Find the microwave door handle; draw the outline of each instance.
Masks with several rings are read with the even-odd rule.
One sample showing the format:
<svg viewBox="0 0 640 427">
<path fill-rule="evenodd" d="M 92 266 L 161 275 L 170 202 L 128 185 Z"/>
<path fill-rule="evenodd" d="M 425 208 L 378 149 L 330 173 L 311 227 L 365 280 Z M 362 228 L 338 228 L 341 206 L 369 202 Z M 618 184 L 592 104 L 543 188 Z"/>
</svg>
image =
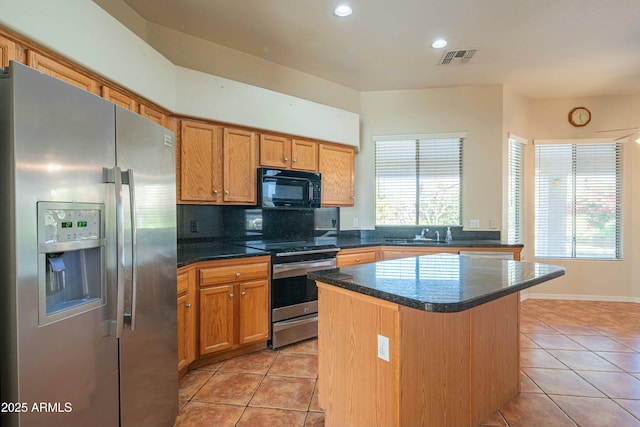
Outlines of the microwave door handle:
<svg viewBox="0 0 640 427">
<path fill-rule="evenodd" d="M 310 180 L 308 183 L 308 202 L 311 203 L 312 203 L 313 199 L 313 184 Z"/>
</svg>

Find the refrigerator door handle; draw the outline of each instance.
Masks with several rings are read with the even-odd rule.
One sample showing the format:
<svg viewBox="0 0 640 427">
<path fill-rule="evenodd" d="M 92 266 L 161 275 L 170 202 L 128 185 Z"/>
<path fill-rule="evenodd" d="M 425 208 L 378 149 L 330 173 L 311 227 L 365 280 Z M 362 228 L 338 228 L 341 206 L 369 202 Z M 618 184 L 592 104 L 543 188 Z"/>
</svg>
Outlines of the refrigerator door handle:
<svg viewBox="0 0 640 427">
<path fill-rule="evenodd" d="M 121 338 L 123 333 L 124 323 L 125 275 L 124 277 L 125 265 L 124 236 L 124 210 L 122 192 L 122 173 L 120 167 L 116 166 L 113 169 L 103 168 L 103 183 L 114 183 L 116 211 L 116 238 L 117 268 L 116 314 L 115 324 L 116 328 L 115 334 L 116 338 Z"/>
<path fill-rule="evenodd" d="M 130 169 L 122 173 L 122 183 L 129 185 L 130 214 L 131 228 L 132 260 L 132 290 L 131 303 L 130 326 L 130 330 L 134 332 L 136 323 L 137 279 L 137 233 L 136 210 L 135 190 L 134 179 L 134 170 Z"/>
</svg>

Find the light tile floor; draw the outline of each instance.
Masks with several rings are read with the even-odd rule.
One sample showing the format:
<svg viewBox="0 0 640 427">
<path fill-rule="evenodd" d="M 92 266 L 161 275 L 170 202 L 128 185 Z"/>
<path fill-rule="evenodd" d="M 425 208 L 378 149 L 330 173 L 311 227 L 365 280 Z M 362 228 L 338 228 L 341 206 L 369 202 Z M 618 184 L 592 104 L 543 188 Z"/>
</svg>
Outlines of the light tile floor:
<svg viewBox="0 0 640 427">
<path fill-rule="evenodd" d="M 482 426 L 549 426 L 640 427 L 640 304 L 606 302 L 527 300 L 521 304 L 521 393 L 485 421 Z M 317 340 L 310 340 L 274 351 L 266 350 L 191 371 L 182 378 L 180 384 L 180 412 L 174 427 L 198 426 L 323 426 L 324 418 L 317 401 Z"/>
</svg>

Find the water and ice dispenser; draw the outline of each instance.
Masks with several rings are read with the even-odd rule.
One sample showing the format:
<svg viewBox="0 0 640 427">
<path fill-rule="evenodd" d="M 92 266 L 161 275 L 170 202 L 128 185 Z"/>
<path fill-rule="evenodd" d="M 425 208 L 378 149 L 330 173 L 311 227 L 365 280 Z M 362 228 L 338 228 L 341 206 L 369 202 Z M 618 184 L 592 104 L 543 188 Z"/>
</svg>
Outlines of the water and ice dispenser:
<svg viewBox="0 0 640 427">
<path fill-rule="evenodd" d="M 38 202 L 38 261 L 39 283 L 39 325 L 45 325 L 103 305 L 106 301 L 105 268 L 104 204 L 84 203 Z"/>
</svg>

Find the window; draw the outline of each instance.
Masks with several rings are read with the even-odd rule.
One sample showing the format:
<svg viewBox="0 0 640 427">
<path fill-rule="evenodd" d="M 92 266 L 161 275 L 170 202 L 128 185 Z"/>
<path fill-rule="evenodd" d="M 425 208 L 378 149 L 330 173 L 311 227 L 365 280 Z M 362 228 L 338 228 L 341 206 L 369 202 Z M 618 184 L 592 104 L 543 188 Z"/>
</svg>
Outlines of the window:
<svg viewBox="0 0 640 427">
<path fill-rule="evenodd" d="M 535 214 L 536 222 L 535 257 L 601 259 L 621 259 L 622 192 L 621 187 L 621 154 L 622 148 L 620 144 L 577 144 L 541 144 L 536 146 L 536 210 Z"/>
<path fill-rule="evenodd" d="M 523 195 L 524 169 L 524 141 L 519 138 L 510 138 L 508 148 L 508 191 L 507 198 L 508 208 L 507 239 L 508 243 L 521 243 L 523 240 Z"/>
<path fill-rule="evenodd" d="M 376 225 L 459 225 L 461 221 L 462 146 L 462 138 L 417 138 L 401 140 L 377 140 L 375 145 L 376 205 Z"/>
</svg>

